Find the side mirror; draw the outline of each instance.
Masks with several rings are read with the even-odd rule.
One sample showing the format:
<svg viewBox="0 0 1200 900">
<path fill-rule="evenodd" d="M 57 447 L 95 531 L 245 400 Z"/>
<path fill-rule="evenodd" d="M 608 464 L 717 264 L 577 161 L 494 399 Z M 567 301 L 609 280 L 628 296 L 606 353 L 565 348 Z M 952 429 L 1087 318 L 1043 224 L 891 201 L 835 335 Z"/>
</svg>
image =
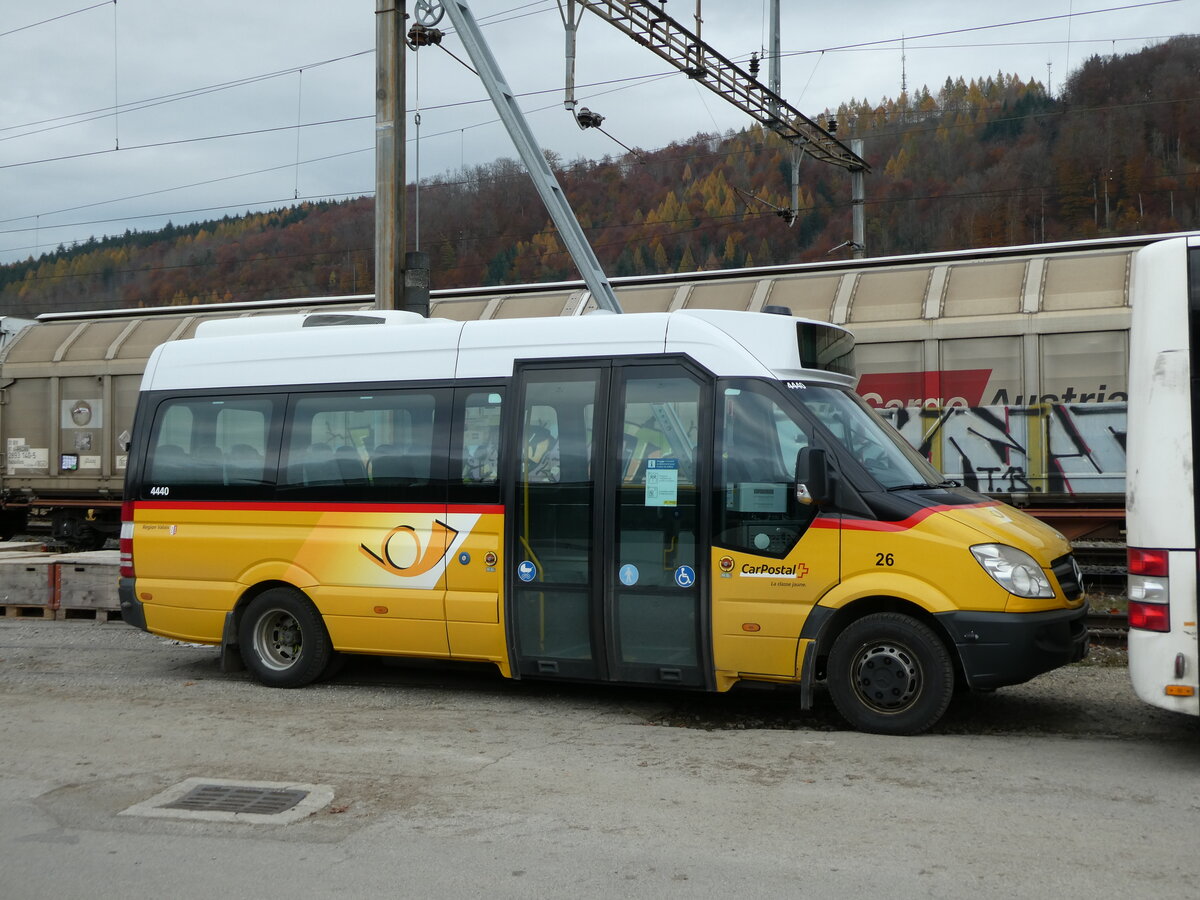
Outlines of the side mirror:
<svg viewBox="0 0 1200 900">
<path fill-rule="evenodd" d="M 825 450 L 806 446 L 797 452 L 795 472 L 795 491 L 797 501 L 803 505 L 824 505 L 829 499 L 829 470 Z"/>
</svg>

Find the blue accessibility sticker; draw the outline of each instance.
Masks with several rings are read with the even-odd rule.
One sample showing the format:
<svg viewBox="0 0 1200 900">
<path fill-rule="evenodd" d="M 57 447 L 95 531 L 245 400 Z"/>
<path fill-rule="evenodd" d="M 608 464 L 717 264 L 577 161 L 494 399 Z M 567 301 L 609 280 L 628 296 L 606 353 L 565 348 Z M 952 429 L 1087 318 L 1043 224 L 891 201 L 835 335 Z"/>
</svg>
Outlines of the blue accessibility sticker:
<svg viewBox="0 0 1200 900">
<path fill-rule="evenodd" d="M 519 563 L 517 567 L 517 576 L 523 582 L 530 582 L 536 577 L 536 566 L 532 561 L 526 560 Z"/>
<path fill-rule="evenodd" d="M 675 583 L 682 588 L 688 588 L 694 585 L 696 580 L 696 576 L 694 570 L 689 566 L 680 566 L 675 570 L 674 577 Z"/>
</svg>

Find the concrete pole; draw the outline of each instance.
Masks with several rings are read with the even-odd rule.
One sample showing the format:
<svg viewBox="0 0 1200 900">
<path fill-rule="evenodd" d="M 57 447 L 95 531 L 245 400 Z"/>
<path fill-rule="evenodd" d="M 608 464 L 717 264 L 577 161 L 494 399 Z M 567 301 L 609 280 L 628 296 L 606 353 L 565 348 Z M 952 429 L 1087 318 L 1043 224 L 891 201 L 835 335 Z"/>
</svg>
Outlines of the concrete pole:
<svg viewBox="0 0 1200 900">
<path fill-rule="evenodd" d="M 375 210 L 375 283 L 376 309 L 397 309 L 404 295 L 402 262 L 406 241 L 405 110 L 405 15 L 401 0 L 376 0 L 376 187 Z"/>
<path fill-rule="evenodd" d="M 770 17 L 770 53 L 768 61 L 768 87 L 776 95 L 781 95 L 780 0 L 771 0 Z M 778 105 L 772 100 L 771 105 L 772 114 L 777 118 L 779 114 Z"/>
</svg>

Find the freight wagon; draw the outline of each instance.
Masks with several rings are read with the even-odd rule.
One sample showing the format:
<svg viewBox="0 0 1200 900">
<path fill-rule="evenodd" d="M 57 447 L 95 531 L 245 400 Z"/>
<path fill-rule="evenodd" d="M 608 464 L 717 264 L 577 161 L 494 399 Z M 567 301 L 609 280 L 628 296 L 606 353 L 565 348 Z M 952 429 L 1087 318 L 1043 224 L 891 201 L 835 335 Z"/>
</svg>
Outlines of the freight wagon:
<svg viewBox="0 0 1200 900">
<path fill-rule="evenodd" d="M 760 311 L 769 306 L 786 307 L 795 315 L 848 326 L 856 335 L 861 394 L 950 477 L 1047 518 L 1070 537 L 1118 537 L 1123 508 L 1130 277 L 1140 248 L 1167 236 L 1156 235 L 1006 248 L 615 279 L 613 285 L 626 312 L 662 312 L 690 308 Z M 198 323 L 211 318 L 370 308 L 371 295 L 42 315 L 0 351 L 0 534 L 22 531 L 30 515 L 51 521 L 55 541 L 74 547 L 98 546 L 117 533 L 126 455 L 140 375 L 153 348 L 162 342 L 192 336 Z M 596 308 L 582 282 L 434 290 L 430 315 L 456 320 L 582 315 Z"/>
</svg>

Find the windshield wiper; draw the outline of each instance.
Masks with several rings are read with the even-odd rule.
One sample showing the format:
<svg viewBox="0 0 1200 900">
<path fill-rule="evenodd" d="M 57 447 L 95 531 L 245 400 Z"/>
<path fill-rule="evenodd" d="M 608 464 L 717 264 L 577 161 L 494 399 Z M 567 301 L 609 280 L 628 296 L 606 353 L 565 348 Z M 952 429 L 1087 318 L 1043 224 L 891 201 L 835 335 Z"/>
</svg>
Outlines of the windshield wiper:
<svg viewBox="0 0 1200 900">
<path fill-rule="evenodd" d="M 952 480 L 945 480 L 936 484 L 930 484 L 925 482 L 899 485 L 893 486 L 886 488 L 886 492 L 895 492 L 905 490 L 912 490 L 938 488 L 960 487 L 962 485 L 958 481 Z"/>
</svg>

